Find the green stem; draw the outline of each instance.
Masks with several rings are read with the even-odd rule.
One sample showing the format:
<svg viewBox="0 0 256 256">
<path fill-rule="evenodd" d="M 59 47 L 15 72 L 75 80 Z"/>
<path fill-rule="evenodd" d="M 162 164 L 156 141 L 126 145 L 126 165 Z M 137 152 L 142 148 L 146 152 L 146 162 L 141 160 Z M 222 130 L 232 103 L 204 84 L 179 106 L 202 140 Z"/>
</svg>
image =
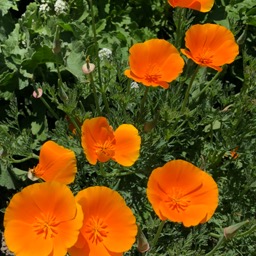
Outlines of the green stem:
<svg viewBox="0 0 256 256">
<path fill-rule="evenodd" d="M 75 126 L 77 133 L 79 136 L 80 138 L 81 132 L 81 127 L 80 127 L 75 119 L 75 117 L 74 119 L 72 115 L 69 115 L 68 117 L 74 126 Z"/>
<path fill-rule="evenodd" d="M 43 97 L 40 97 L 40 99 L 49 111 L 53 116 L 55 119 L 59 119 L 58 115 L 56 113 L 45 100 Z"/>
<path fill-rule="evenodd" d="M 181 47 L 181 39 L 183 38 L 184 34 L 184 30 L 182 24 L 183 19 L 184 21 L 184 17 L 186 13 L 186 9 L 184 8 L 177 8 L 176 11 L 178 12 L 177 17 L 178 20 L 177 21 L 176 36 L 175 41 L 175 45 L 179 50 Z"/>
<path fill-rule="evenodd" d="M 141 116 L 144 116 L 144 110 L 145 104 L 147 97 L 148 92 L 150 88 L 149 86 L 145 86 L 145 89 L 143 97 L 141 102 L 139 115 L 138 119 L 140 120 Z"/>
<path fill-rule="evenodd" d="M 90 9 L 91 13 L 92 23 L 92 27 L 94 38 L 95 51 L 97 58 L 96 56 L 97 66 L 99 80 L 100 88 L 102 88 L 101 71 L 100 64 L 100 60 L 98 54 L 99 46 L 98 48 L 97 34 L 96 29 L 95 18 L 93 9 L 93 5 L 92 0 L 89 0 Z"/>
<path fill-rule="evenodd" d="M 255 231 L 256 229 L 256 225 L 253 225 L 250 229 L 244 232 L 237 235 L 237 237 L 241 237 L 246 236 Z"/>
<path fill-rule="evenodd" d="M 11 159 L 11 163 L 21 163 L 31 159 L 39 159 L 39 157 L 37 155 L 33 154 L 29 156 L 22 159 L 17 160 L 13 159 Z"/>
<path fill-rule="evenodd" d="M 105 90 L 103 87 L 101 91 L 102 93 L 103 101 L 107 112 L 109 115 L 110 111 L 110 110 L 106 95 Z"/>
<path fill-rule="evenodd" d="M 210 86 L 211 85 L 212 85 L 214 81 L 218 78 L 221 72 L 217 72 L 210 82 L 195 96 L 197 97 L 193 99 L 196 100 L 194 99 L 199 98 Z"/>
<path fill-rule="evenodd" d="M 97 113 L 100 117 L 101 113 L 100 108 L 99 106 L 99 103 L 96 90 L 96 86 L 95 86 L 93 78 L 92 73 L 89 73 L 89 77 L 91 86 L 93 93 L 96 107 Z"/>
<path fill-rule="evenodd" d="M 192 76 L 190 80 L 190 82 L 188 86 L 185 94 L 185 98 L 184 98 L 182 106 L 181 111 L 184 112 L 186 107 L 188 103 L 190 91 L 192 87 L 192 85 L 198 72 L 200 68 L 200 66 L 198 65 Z"/>
<path fill-rule="evenodd" d="M 159 226 L 155 235 L 151 244 L 151 251 L 149 252 L 153 252 L 154 251 L 154 247 L 155 247 L 157 243 L 163 228 L 166 222 L 167 221 L 161 221 L 160 225 Z"/>
<path fill-rule="evenodd" d="M 100 169 L 99 170 L 99 174 L 104 177 L 106 177 L 106 172 L 104 171 L 103 164 L 102 162 L 99 162 Z"/>
<path fill-rule="evenodd" d="M 204 255 L 206 256 L 210 256 L 214 255 L 215 252 L 219 249 L 221 245 L 223 245 L 226 240 L 226 239 L 223 235 L 219 240 L 215 247 L 209 252 L 206 254 Z"/>
</svg>

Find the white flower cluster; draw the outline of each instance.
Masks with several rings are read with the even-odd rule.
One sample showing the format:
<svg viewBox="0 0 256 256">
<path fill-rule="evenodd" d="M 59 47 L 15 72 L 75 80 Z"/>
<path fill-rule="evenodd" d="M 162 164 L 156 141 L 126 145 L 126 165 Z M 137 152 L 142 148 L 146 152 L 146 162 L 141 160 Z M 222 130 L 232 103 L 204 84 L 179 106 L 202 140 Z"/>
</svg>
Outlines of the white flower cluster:
<svg viewBox="0 0 256 256">
<path fill-rule="evenodd" d="M 103 49 L 99 50 L 98 55 L 100 59 L 101 60 L 105 59 L 103 58 L 110 59 L 112 55 L 112 51 L 110 49 L 106 48 L 101 48 Z"/>
<path fill-rule="evenodd" d="M 50 10 L 49 1 L 45 0 L 41 0 L 41 5 L 39 7 L 39 12 L 45 13 L 49 11 Z"/>
<path fill-rule="evenodd" d="M 131 89 L 138 89 L 139 87 L 138 83 L 134 81 L 131 83 Z"/>
<path fill-rule="evenodd" d="M 57 15 L 59 15 L 66 12 L 68 7 L 67 6 L 66 2 L 62 0 L 57 0 L 54 5 L 54 9 Z"/>
</svg>

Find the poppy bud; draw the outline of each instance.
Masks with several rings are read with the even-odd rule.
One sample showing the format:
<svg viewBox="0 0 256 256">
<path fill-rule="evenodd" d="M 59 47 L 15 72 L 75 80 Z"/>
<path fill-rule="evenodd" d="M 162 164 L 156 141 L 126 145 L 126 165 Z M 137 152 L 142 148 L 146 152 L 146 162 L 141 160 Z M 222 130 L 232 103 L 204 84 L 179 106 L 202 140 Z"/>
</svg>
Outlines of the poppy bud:
<svg viewBox="0 0 256 256">
<path fill-rule="evenodd" d="M 86 63 L 82 66 L 82 70 L 84 74 L 88 74 L 94 71 L 95 67 L 96 66 L 92 63 Z"/>
<path fill-rule="evenodd" d="M 142 253 L 147 252 L 150 248 L 149 244 L 146 237 L 145 236 L 140 227 L 140 225 L 138 225 L 137 243 L 137 248 L 140 253 Z"/>
<path fill-rule="evenodd" d="M 230 226 L 225 228 L 224 229 L 224 235 L 226 239 L 231 239 L 239 229 L 249 222 L 248 220 L 244 221 Z"/>
</svg>

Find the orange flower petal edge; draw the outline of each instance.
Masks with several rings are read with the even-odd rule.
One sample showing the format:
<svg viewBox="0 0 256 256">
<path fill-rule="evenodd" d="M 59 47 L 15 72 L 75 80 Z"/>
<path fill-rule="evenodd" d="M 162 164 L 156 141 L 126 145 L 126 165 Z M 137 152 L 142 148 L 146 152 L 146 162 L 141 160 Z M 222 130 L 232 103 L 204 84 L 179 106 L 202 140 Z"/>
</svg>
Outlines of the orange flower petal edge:
<svg viewBox="0 0 256 256">
<path fill-rule="evenodd" d="M 63 147 L 52 141 L 46 141 L 43 145 L 40 151 L 39 159 L 39 163 L 36 167 L 29 171 L 29 175 L 34 179 L 34 177 L 43 179 L 45 181 L 57 181 L 65 184 L 69 184 L 74 181 L 77 170 L 75 153 L 73 151 Z"/>
<path fill-rule="evenodd" d="M 199 65 L 212 68 L 218 71 L 222 70 L 221 66 L 225 64 L 229 64 L 233 62 L 239 53 L 239 48 L 231 31 L 223 26 L 215 24 L 204 24 L 202 25 L 198 24 L 190 27 L 185 35 L 185 44 L 187 49 L 181 49 L 182 53 Z"/>
<path fill-rule="evenodd" d="M 168 2 L 173 8 L 178 7 L 186 8 L 196 10 L 202 12 L 209 12 L 213 6 L 214 2 L 214 0 L 168 0 Z"/>
<path fill-rule="evenodd" d="M 45 182 L 43 183 L 35 184 L 28 186 L 18 193 L 14 195 L 5 211 L 4 220 L 4 236 L 8 248 L 18 256 L 30 256 L 35 255 L 39 256 L 54 255 L 64 255 L 67 253 L 67 249 L 71 247 L 76 243 L 83 220 L 83 214 L 81 206 L 77 203 L 70 189 L 64 184 L 56 182 Z"/>
<path fill-rule="evenodd" d="M 130 208 L 126 204 L 124 200 L 119 193 L 109 188 L 101 186 L 96 186 L 87 188 L 79 192 L 76 197 L 77 202 L 81 205 L 84 215 L 84 219 L 83 226 L 81 230 L 81 234 L 78 241 L 69 251 L 71 256 L 91 255 L 114 256 L 123 255 L 123 252 L 128 251 L 135 241 L 137 230 L 136 220 Z"/>
<path fill-rule="evenodd" d="M 114 131 L 110 125 L 105 117 L 97 117 L 85 120 L 82 127 L 82 146 L 84 150 L 85 155 L 90 164 L 96 165 L 97 161 L 102 162 L 106 162 L 111 159 L 124 166 L 131 166 L 138 159 L 141 141 L 138 131 L 133 125 L 129 124 L 125 124 L 121 125 Z"/>
<path fill-rule="evenodd" d="M 184 62 L 179 53 L 177 49 L 170 43 L 165 40 L 161 39 L 152 39 L 142 43 L 138 43 L 133 45 L 129 50 L 130 54 L 129 59 L 130 69 L 125 70 L 124 74 L 128 77 L 147 86 L 154 86 L 152 87 L 160 86 L 165 89 L 169 88 L 169 83 L 174 80 L 183 72 Z"/>
<path fill-rule="evenodd" d="M 218 205 L 218 188 L 216 183 L 210 175 L 190 163 L 183 160 L 173 160 L 161 167 L 155 169 L 151 174 L 148 181 L 147 190 L 147 197 L 155 212 L 162 221 L 167 219 L 174 222 L 182 222 L 185 227 L 194 226 L 206 222 L 212 217 Z"/>
</svg>

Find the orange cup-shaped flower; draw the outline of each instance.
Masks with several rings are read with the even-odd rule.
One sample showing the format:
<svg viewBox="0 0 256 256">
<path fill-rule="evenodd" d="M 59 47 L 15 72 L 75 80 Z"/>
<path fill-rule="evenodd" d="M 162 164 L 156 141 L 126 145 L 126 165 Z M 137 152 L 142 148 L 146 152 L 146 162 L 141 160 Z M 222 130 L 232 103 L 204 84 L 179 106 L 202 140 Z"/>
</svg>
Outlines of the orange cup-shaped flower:
<svg viewBox="0 0 256 256">
<path fill-rule="evenodd" d="M 124 74 L 128 77 L 147 86 L 154 86 L 152 87 L 160 86 L 166 89 L 169 87 L 169 83 L 177 78 L 182 72 L 184 66 L 184 62 L 179 53 L 177 49 L 170 43 L 165 40 L 161 39 L 152 39 L 142 43 L 138 43 L 133 45 L 129 50 L 130 54 L 129 60 L 130 68 L 129 70 L 125 70 Z"/>
<path fill-rule="evenodd" d="M 135 218 L 130 208 L 126 204 L 123 198 L 115 191 L 109 188 L 101 186 L 96 186 L 87 188 L 79 192 L 76 197 L 77 202 L 81 205 L 84 213 L 84 221 L 79 238 L 76 244 L 68 251 L 71 256 L 79 256 L 83 255 L 90 256 L 119 256 L 123 255 L 123 252 L 128 251 L 132 246 L 135 241 L 135 239 L 137 232 L 137 227 Z"/>
<path fill-rule="evenodd" d="M 168 2 L 173 8 L 178 7 L 186 8 L 196 10 L 202 12 L 206 12 L 210 11 L 213 6 L 214 2 L 214 0 L 168 0 Z"/>
<path fill-rule="evenodd" d="M 187 49 L 181 49 L 182 53 L 199 65 L 212 68 L 218 71 L 222 70 L 221 66 L 225 64 L 229 64 L 233 62 L 239 53 L 239 48 L 231 31 L 223 26 L 215 24 L 204 24 L 202 25 L 198 24 L 190 27 L 186 33 L 185 38 L 185 44 Z"/>
<path fill-rule="evenodd" d="M 79 232 L 83 222 L 83 214 L 81 206 L 77 203 L 71 191 L 66 185 L 56 182 L 46 182 L 31 185 L 25 188 L 20 192 L 14 195 L 5 211 L 4 220 L 4 235 L 6 243 L 10 251 L 14 252 L 16 256 L 61 256 L 66 255 L 67 249 L 73 246 L 76 242 L 78 238 Z"/>
<path fill-rule="evenodd" d="M 151 174 L 148 181 L 147 190 L 147 196 L 155 212 L 162 221 L 167 219 L 174 222 L 182 222 L 185 227 L 199 225 L 197 224 L 206 222 L 213 216 L 218 204 L 218 191 L 217 184 L 210 175 L 190 163 L 183 160 L 174 160 L 169 162 L 162 167 L 156 168 Z"/>
<path fill-rule="evenodd" d="M 69 184 L 74 181 L 76 172 L 77 172 L 76 159 L 75 153 L 72 151 L 63 147 L 52 141 L 46 141 L 41 148 L 39 158 L 39 162 L 37 166 L 29 170 L 28 176 L 33 180 L 40 178 L 46 181 L 57 181 L 65 184 Z"/>
<path fill-rule="evenodd" d="M 110 125 L 105 117 L 98 117 L 94 118 L 85 120 L 82 126 L 82 146 L 87 159 L 89 163 L 95 165 L 97 161 L 102 162 L 106 162 L 111 159 L 123 166 L 131 166 L 138 159 L 139 155 L 141 140 L 137 129 L 133 125 L 129 124 L 122 124 L 114 131 Z"/>
</svg>

